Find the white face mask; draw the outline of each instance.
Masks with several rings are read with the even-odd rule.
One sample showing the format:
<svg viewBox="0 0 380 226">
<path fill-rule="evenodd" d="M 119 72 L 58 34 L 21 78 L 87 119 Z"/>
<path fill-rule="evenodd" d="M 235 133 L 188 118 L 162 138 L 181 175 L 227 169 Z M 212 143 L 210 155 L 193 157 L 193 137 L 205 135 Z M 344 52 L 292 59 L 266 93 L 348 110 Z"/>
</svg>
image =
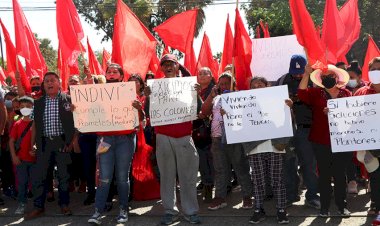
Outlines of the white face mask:
<svg viewBox="0 0 380 226">
<path fill-rule="evenodd" d="M 21 108 L 20 111 L 23 116 L 28 116 L 32 113 L 33 109 L 31 108 Z"/>
<path fill-rule="evenodd" d="M 354 88 L 358 86 L 358 83 L 356 79 L 350 79 L 347 84 L 347 86 L 351 87 L 349 88 Z"/>
<path fill-rule="evenodd" d="M 374 84 L 380 84 L 380 70 L 377 70 L 373 71 L 369 71 L 369 78 L 370 82 L 372 82 Z"/>
</svg>

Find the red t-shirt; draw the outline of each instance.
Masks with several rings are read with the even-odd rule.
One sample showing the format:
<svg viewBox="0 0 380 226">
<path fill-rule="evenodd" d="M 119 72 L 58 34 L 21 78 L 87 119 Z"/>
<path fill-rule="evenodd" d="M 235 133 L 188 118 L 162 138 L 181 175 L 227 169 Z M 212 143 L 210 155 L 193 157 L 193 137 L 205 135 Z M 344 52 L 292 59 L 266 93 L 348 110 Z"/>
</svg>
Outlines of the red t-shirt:
<svg viewBox="0 0 380 226">
<path fill-rule="evenodd" d="M 327 104 L 328 97 L 324 89 L 320 88 L 310 88 L 306 89 L 298 89 L 298 96 L 300 100 L 311 107 L 312 111 L 312 123 L 309 136 L 309 140 L 316 143 L 326 145 L 331 145 L 330 138 L 329 130 L 328 117 L 323 111 Z M 351 93 L 348 89 L 341 89 L 337 97 L 337 98 L 350 97 Z"/>
<path fill-rule="evenodd" d="M 30 154 L 31 148 L 31 127 L 29 130 L 23 138 L 20 145 L 20 149 L 17 155 L 18 156 L 20 160 L 30 162 L 35 162 L 35 156 L 31 156 Z M 17 140 L 31 121 L 28 121 L 20 120 L 15 122 L 11 130 L 10 137 L 17 141 Z"/>
<path fill-rule="evenodd" d="M 191 135 L 192 133 L 192 121 L 188 121 L 190 122 L 185 122 L 177 124 L 166 125 L 160 126 L 156 126 L 154 127 L 157 134 L 160 134 L 168 136 L 175 138 L 178 138 Z"/>
<path fill-rule="evenodd" d="M 369 86 L 365 86 L 360 88 L 355 92 L 354 96 L 368 95 L 373 94 L 377 94 L 377 93 L 373 87 L 372 88 L 372 84 L 367 85 Z"/>
</svg>

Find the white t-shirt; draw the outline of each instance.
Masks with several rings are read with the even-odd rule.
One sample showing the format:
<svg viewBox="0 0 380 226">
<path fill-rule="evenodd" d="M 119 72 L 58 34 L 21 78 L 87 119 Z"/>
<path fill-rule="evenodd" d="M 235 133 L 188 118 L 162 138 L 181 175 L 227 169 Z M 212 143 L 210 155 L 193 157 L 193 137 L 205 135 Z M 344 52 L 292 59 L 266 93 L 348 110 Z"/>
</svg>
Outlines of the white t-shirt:
<svg viewBox="0 0 380 226">
<path fill-rule="evenodd" d="M 276 153 L 285 153 L 285 149 L 281 151 L 277 150 L 272 144 L 272 141 L 270 140 L 268 140 L 260 144 L 252 150 L 249 153 L 249 155 L 261 153 L 273 152 Z"/>
<path fill-rule="evenodd" d="M 212 105 L 213 103 L 212 112 L 211 133 L 211 136 L 214 137 L 222 137 L 222 126 L 224 126 L 223 120 L 223 116 L 221 115 L 220 110 L 222 108 L 221 95 L 217 95 L 213 100 Z"/>
</svg>

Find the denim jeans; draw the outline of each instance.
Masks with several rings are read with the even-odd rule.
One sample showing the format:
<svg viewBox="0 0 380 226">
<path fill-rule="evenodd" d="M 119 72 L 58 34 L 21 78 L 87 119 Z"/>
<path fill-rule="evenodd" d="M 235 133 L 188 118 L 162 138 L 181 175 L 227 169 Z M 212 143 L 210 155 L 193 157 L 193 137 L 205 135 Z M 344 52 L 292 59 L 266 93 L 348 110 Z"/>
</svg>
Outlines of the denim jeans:
<svg viewBox="0 0 380 226">
<path fill-rule="evenodd" d="M 205 185 L 213 185 L 214 181 L 213 174 L 214 176 L 214 170 L 212 156 L 211 149 L 211 145 L 207 145 L 207 146 L 202 148 L 198 147 L 196 147 L 199 157 L 199 169 L 201 176 L 201 182 Z"/>
<path fill-rule="evenodd" d="M 21 161 L 21 164 L 17 166 L 16 165 L 16 170 L 18 182 L 18 202 L 21 203 L 26 203 L 27 201 L 27 196 L 28 184 L 31 173 L 31 171 L 34 165 L 35 164 L 31 162 Z"/>
<path fill-rule="evenodd" d="M 108 151 L 104 153 L 98 155 L 99 161 L 99 173 L 100 171 L 99 185 L 96 191 L 95 206 L 98 211 L 103 211 L 105 207 L 106 202 L 114 172 L 115 171 L 120 206 L 123 210 L 128 208 L 129 184 L 129 174 L 132 160 L 136 146 L 136 133 L 126 135 L 122 135 L 108 136 L 98 137 L 98 145 L 103 138 L 103 141 L 111 145 Z"/>
<path fill-rule="evenodd" d="M 215 184 L 215 197 L 220 198 L 226 198 L 227 194 L 227 187 L 231 177 L 231 170 L 230 165 L 232 164 L 234 170 L 236 174 L 238 181 L 241 186 L 241 190 L 243 197 L 251 197 L 253 192 L 252 188 L 252 184 L 250 174 L 250 168 L 247 156 L 245 155 L 241 144 L 223 144 L 222 141 L 223 138 L 217 137 L 213 137 L 211 151 L 213 155 L 213 161 L 215 173 L 214 186 Z"/>
<path fill-rule="evenodd" d="M 319 199 L 318 194 L 317 196 L 318 190 L 318 181 L 317 172 L 316 159 L 311 143 L 308 139 L 309 134 L 310 130 L 309 128 L 305 128 L 299 127 L 296 132 L 294 138 L 294 142 L 295 148 L 300 166 L 301 166 L 301 170 L 303 178 L 303 182 L 307 188 L 306 195 L 306 200 L 310 201 L 312 200 Z"/>
<path fill-rule="evenodd" d="M 299 185 L 298 165 L 298 161 L 294 146 L 293 145 L 290 141 L 291 147 L 287 149 L 283 159 L 284 163 L 283 165 L 284 167 L 284 181 L 286 189 L 286 195 L 287 201 L 291 202 L 298 201 L 299 199 L 299 189 L 298 191 Z"/>
<path fill-rule="evenodd" d="M 88 194 L 91 195 L 95 196 L 95 189 L 96 167 L 96 155 L 97 139 L 97 135 L 93 134 L 80 134 L 79 141 L 79 143 L 81 151 L 83 158 L 83 165 L 82 169 L 87 182 Z"/>
</svg>

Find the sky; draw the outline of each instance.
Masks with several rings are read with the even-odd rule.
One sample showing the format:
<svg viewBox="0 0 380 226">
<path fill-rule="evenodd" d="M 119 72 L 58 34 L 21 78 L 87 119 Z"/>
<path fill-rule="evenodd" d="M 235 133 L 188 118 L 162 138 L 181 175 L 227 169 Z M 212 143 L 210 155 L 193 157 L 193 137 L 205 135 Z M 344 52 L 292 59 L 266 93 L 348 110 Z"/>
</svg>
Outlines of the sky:
<svg viewBox="0 0 380 226">
<path fill-rule="evenodd" d="M 218 52 L 222 52 L 223 49 L 225 26 L 228 13 L 230 16 L 230 23 L 232 30 L 235 17 L 236 0 L 219 0 L 214 3 L 225 3 L 212 5 L 205 8 L 206 20 L 201 33 L 194 41 L 194 47 L 196 55 L 198 55 L 202 40 L 204 31 L 205 31 L 209 37 L 212 51 L 214 55 Z M 24 13 L 33 32 L 38 34 L 38 37 L 51 39 L 53 48 L 57 49 L 58 45 L 58 41 L 56 29 L 55 10 L 29 11 L 24 10 Z M 111 51 L 112 47 L 111 41 L 103 42 L 101 40 L 105 32 L 101 31 L 95 30 L 94 26 L 84 21 L 84 17 L 81 16 L 82 25 L 85 35 L 89 37 L 90 43 L 94 51 L 100 51 L 104 48 L 109 51 Z M 20 7 L 55 7 L 54 0 L 19 0 Z M 14 43 L 14 32 L 13 11 L 0 11 L 0 17 L 10 34 Z M 0 0 L 0 9 L 6 7 L 12 7 L 12 0 Z M 245 13 L 241 9 L 240 13 L 246 25 Z M 85 44 L 85 38 L 81 42 Z M 5 48 L 4 43 L 2 48 Z M 247 24 L 246 27 L 248 29 Z"/>
</svg>

